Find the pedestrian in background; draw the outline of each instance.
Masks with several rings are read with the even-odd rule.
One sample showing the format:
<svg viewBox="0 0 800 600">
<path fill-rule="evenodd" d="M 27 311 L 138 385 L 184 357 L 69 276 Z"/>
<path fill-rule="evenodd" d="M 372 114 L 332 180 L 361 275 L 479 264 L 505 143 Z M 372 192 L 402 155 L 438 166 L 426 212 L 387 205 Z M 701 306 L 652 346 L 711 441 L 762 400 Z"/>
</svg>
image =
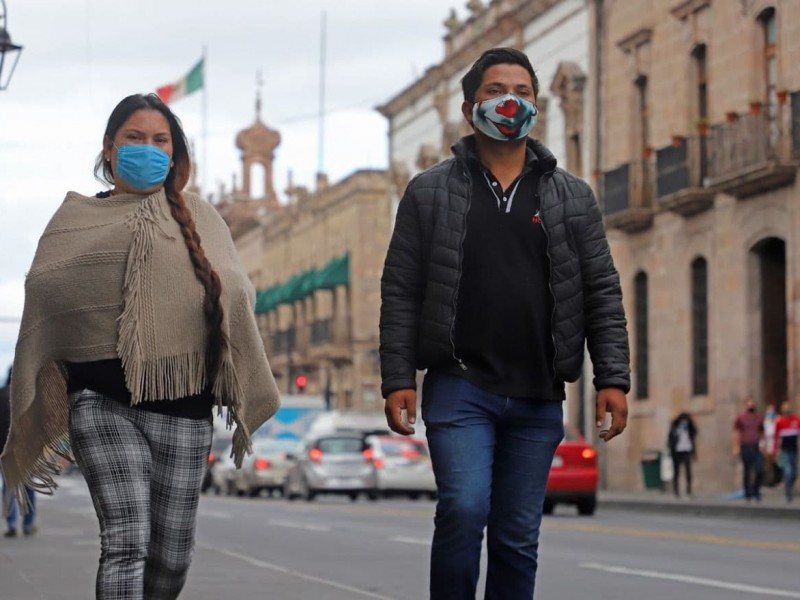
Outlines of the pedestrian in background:
<svg viewBox="0 0 800 600">
<path fill-rule="evenodd" d="M 764 414 L 764 435 L 762 439 L 762 453 L 764 460 L 764 470 L 763 485 L 771 487 L 780 483 L 781 477 L 781 473 L 775 458 L 775 425 L 778 417 L 775 404 L 770 402 L 766 406 Z"/>
<path fill-rule="evenodd" d="M 2 480 L 2 505 L 6 521 L 7 527 L 4 537 L 10 538 L 18 536 L 18 528 L 19 510 L 17 500 L 14 494 L 10 494 L 4 477 L 0 474 Z M 0 455 L 6 443 L 10 422 L 10 387 L 12 372 L 12 368 L 9 368 L 5 383 L 0 389 Z M 23 519 L 23 533 L 28 536 L 36 532 L 36 516 L 35 493 L 30 487 L 26 486 L 25 491 L 25 497 L 27 501 L 27 510 Z"/>
<path fill-rule="evenodd" d="M 227 226 L 213 207 L 197 195 L 183 192 L 192 170 L 187 141 L 178 119 L 155 94 L 126 96 L 110 114 L 94 174 L 112 187 L 91 197 L 70 191 L 43 233 L 25 283 L 26 295 L 11 384 L 11 430 L 1 463 L 9 485 L 20 496 L 26 483 L 51 493 L 59 467 L 55 452 L 70 458 L 67 443 L 88 484 L 100 525 L 101 553 L 96 583 L 97 599 L 175 599 L 184 586 L 193 552 L 197 507 L 212 438 L 212 407 L 227 406 L 229 427 L 234 425 L 233 450 L 238 467 L 250 446 L 250 435 L 278 409 L 278 394 L 254 317 L 254 290 L 240 264 Z"/>
<path fill-rule="evenodd" d="M 410 436 L 417 415 L 416 370 L 426 369 L 421 407 L 438 490 L 430 569 L 430 599 L 474 599 L 479 575 L 483 532 L 486 527 L 488 556 L 485 591 L 486 599 L 533 598 L 538 561 L 538 542 L 546 484 L 555 450 L 563 436 L 564 383 L 580 377 L 585 341 L 591 354 L 597 391 L 596 414 L 599 428 L 607 412 L 611 414 L 610 427 L 599 435 L 607 442 L 625 430 L 629 384 L 629 349 L 619 278 L 610 254 L 600 211 L 588 184 L 558 167 L 549 149 L 528 136 L 536 121 L 539 83 L 527 56 L 515 49 L 497 48 L 486 51 L 464 76 L 462 114 L 474 131 L 453 146 L 454 157 L 418 175 L 409 183 L 399 207 L 383 273 L 380 327 L 382 384 L 387 420 L 392 431 Z"/>
<path fill-rule="evenodd" d="M 673 491 L 676 498 L 681 498 L 679 482 L 681 471 L 685 473 L 685 486 L 686 498 L 692 498 L 692 462 L 696 457 L 696 443 L 697 429 L 691 415 L 687 412 L 681 412 L 672 422 L 669 429 L 667 444 L 673 463 Z"/>
<path fill-rule="evenodd" d="M 751 396 L 745 400 L 745 410 L 736 417 L 733 428 L 734 436 L 734 455 L 739 455 L 743 469 L 743 485 L 746 501 L 761 500 L 761 487 L 763 472 L 763 457 L 761 448 L 764 435 L 764 419 L 757 411 L 756 402 Z"/>
<path fill-rule="evenodd" d="M 791 502 L 793 498 L 793 488 L 797 477 L 798 465 L 798 439 L 800 435 L 800 416 L 792 412 L 790 400 L 785 400 L 781 405 L 781 413 L 776 422 L 775 429 L 775 451 L 778 455 L 778 463 L 782 471 L 785 495 L 787 502 Z"/>
</svg>

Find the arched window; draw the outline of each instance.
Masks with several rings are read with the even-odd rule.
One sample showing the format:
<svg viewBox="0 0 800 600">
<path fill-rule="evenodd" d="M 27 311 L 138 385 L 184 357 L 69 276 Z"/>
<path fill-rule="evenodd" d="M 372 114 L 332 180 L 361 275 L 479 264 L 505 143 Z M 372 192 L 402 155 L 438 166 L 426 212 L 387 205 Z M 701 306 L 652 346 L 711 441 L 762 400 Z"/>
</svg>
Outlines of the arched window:
<svg viewBox="0 0 800 600">
<path fill-rule="evenodd" d="M 692 389 L 694 395 L 704 395 L 708 393 L 708 270 L 706 258 L 698 257 L 691 263 L 691 290 L 692 312 Z"/>
<path fill-rule="evenodd" d="M 646 273 L 640 271 L 634 279 L 635 323 L 635 351 L 636 399 L 645 399 L 649 397 L 648 342 L 648 279 Z"/>
</svg>

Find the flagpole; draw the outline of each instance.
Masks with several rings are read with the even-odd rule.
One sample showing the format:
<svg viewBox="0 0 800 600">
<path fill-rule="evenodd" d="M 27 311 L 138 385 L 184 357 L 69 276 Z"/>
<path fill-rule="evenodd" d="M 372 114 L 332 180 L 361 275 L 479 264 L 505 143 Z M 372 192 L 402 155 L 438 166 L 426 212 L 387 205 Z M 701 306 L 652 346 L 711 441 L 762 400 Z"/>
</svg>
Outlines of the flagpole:
<svg viewBox="0 0 800 600">
<path fill-rule="evenodd" d="M 324 175 L 324 144 L 325 96 L 325 61 L 326 57 L 325 53 L 326 47 L 326 13 L 323 9 L 321 17 L 320 48 L 319 97 L 319 121 L 318 144 L 318 175 Z"/>
<path fill-rule="evenodd" d="M 203 151 L 203 170 L 202 185 L 206 194 L 210 193 L 208 177 L 208 153 L 207 155 L 208 145 L 207 138 L 208 130 L 207 126 L 208 122 L 207 82 L 206 73 L 206 64 L 207 46 L 203 45 L 202 57 L 203 65 L 202 107 L 202 129 Z"/>
</svg>

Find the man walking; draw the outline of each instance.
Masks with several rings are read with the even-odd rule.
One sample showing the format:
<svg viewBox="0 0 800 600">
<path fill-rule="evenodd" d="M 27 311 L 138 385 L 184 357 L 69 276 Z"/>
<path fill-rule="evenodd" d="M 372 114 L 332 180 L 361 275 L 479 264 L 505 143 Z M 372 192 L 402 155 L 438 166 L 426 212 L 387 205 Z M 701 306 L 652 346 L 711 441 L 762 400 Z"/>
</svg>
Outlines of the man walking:
<svg viewBox="0 0 800 600">
<path fill-rule="evenodd" d="M 546 482 L 555 450 L 563 435 L 564 382 L 580 377 L 585 340 L 594 365 L 597 426 L 609 411 L 612 424 L 599 435 L 608 442 L 626 427 L 629 383 L 629 349 L 618 275 L 612 261 L 597 204 L 587 183 L 558 168 L 550 150 L 528 136 L 536 121 L 538 81 L 527 56 L 512 48 L 496 48 L 483 53 L 462 80 L 464 116 L 475 132 L 453 146 L 454 157 L 418 175 L 409 184 L 399 208 L 382 278 L 381 347 L 382 390 L 389 427 L 397 433 L 411 435 L 417 412 L 415 370 L 426 369 L 421 407 L 439 493 L 431 555 L 430 598 L 465 599 L 476 597 L 483 529 L 487 528 L 488 565 L 485 596 L 487 600 L 533 598 L 538 560 L 538 542 Z"/>
<path fill-rule="evenodd" d="M 757 413 L 755 400 L 749 396 L 745 401 L 745 410 L 738 415 L 734 423 L 734 454 L 739 454 L 743 467 L 743 487 L 747 503 L 754 499 L 758 502 L 762 499 L 760 491 L 763 473 L 763 456 L 761 452 L 761 444 L 764 434 L 764 421 L 762 416 Z"/>
</svg>

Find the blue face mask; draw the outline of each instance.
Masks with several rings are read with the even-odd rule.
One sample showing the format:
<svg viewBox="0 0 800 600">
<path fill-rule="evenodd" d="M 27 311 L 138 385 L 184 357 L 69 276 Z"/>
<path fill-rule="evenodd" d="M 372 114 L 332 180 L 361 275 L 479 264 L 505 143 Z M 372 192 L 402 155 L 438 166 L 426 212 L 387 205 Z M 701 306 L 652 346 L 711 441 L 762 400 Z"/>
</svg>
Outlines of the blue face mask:
<svg viewBox="0 0 800 600">
<path fill-rule="evenodd" d="M 136 190 L 149 190 L 161 184 L 167 177 L 170 167 L 171 157 L 163 151 L 155 146 L 147 144 L 128 144 L 117 147 L 117 168 L 115 174 Z"/>
<path fill-rule="evenodd" d="M 473 104 L 473 123 L 476 128 L 489 137 L 501 141 L 519 140 L 525 138 L 536 124 L 538 113 L 535 105 L 531 102 L 514 94 L 509 93 L 499 97 Z"/>
</svg>

